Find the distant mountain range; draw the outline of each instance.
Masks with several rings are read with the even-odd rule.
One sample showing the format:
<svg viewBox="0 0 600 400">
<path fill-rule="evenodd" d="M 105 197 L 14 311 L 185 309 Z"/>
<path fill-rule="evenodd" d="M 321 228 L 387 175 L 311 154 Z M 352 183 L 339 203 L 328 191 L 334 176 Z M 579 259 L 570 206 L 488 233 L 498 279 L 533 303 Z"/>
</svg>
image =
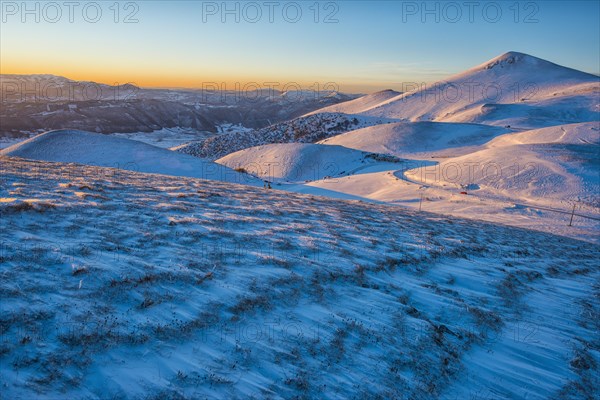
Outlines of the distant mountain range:
<svg viewBox="0 0 600 400">
<path fill-rule="evenodd" d="M 312 92 L 308 91 L 277 91 L 266 88 L 248 92 L 239 91 L 146 89 L 130 84 L 112 86 L 93 82 L 71 80 L 64 77 L 52 75 L 5 75 L 0 75 L 0 98 L 2 102 L 0 136 L 22 137 L 24 132 L 40 132 L 56 129 L 78 129 L 100 133 L 110 133 L 149 132 L 166 128 L 180 128 L 199 131 L 217 132 L 221 124 L 241 124 L 248 128 L 260 128 L 297 117 L 320 108 L 353 99 L 357 96 L 331 91 Z"/>
</svg>

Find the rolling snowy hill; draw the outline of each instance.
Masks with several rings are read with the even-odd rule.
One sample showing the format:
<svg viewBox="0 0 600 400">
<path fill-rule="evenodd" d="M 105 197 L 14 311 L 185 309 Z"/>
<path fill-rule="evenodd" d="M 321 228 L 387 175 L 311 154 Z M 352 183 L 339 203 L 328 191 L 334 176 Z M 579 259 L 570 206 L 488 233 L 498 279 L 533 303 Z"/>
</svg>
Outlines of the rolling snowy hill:
<svg viewBox="0 0 600 400">
<path fill-rule="evenodd" d="M 471 186 L 490 195 L 503 196 L 526 202 L 543 204 L 565 208 L 577 201 L 586 209 L 597 210 L 600 206 L 600 122 L 591 122 L 553 127 L 504 135 L 493 140 L 482 150 L 461 156 L 443 160 L 436 168 L 437 173 L 421 168 L 407 171 L 405 175 L 409 178 L 420 182 L 435 185 L 454 185 Z"/>
<path fill-rule="evenodd" d="M 195 179 L 81 166 L 75 174 L 70 165 L 0 157 L 0 296 L 0 377 L 3 399 L 77 399 L 322 398 L 468 399 L 473 398 L 598 398 L 600 253 L 597 245 L 543 233 L 364 202 L 344 201 Z"/>
<path fill-rule="evenodd" d="M 269 181 L 303 182 L 317 180 L 325 178 L 358 173 L 362 169 L 376 163 L 376 159 L 381 158 L 377 154 L 354 150 L 340 146 L 327 146 L 316 144 L 294 143 L 275 144 L 253 147 L 230 154 L 216 161 L 218 163 L 231 168 L 242 168 L 251 174 Z"/>
<path fill-rule="evenodd" d="M 469 152 L 493 138 L 511 131 L 507 129 L 485 125 L 453 123 L 425 122 L 416 122 L 412 123 L 400 122 L 401 123 L 382 124 L 356 130 L 326 139 L 318 143 L 330 145 L 338 145 L 353 149 L 385 154 L 390 154 L 407 158 L 427 157 L 465 154 Z"/>
<path fill-rule="evenodd" d="M 36 160 L 84 164 L 98 166 L 111 167 L 115 169 L 149 173 L 202 178 L 239 183 L 256 184 L 257 180 L 250 177 L 209 161 L 163 149 L 137 141 L 87 132 L 70 130 L 60 130 L 44 133 L 0 151 L 0 155 Z"/>
<path fill-rule="evenodd" d="M 447 214 L 533 228 L 596 241 L 600 212 L 598 164 L 600 101 L 599 77 L 557 65 L 523 53 L 509 52 L 429 87 L 401 94 L 384 91 L 335 106 L 336 114 L 328 114 L 334 108 L 325 108 L 305 117 L 259 131 L 212 139 L 190 146 L 200 155 L 216 154 L 222 155 L 235 149 L 247 149 L 221 159 L 237 166 L 261 163 L 267 152 L 269 160 L 285 160 L 290 166 L 281 166 L 282 170 L 301 170 L 303 151 L 289 153 L 293 146 L 251 147 L 268 143 L 313 142 L 403 158 L 392 163 L 380 156 L 359 163 L 351 157 L 345 160 L 332 155 L 338 174 L 320 174 L 306 181 L 282 179 L 278 188 L 303 193 L 319 194 L 334 197 L 392 203 Z M 474 88 L 497 88 L 497 96 L 492 100 L 483 92 L 475 93 Z M 453 88 L 473 90 L 468 96 L 447 97 Z M 575 227 L 569 222 L 573 208 L 584 216 L 575 219 Z M 342 121 L 361 121 L 366 118 L 365 126 Z M 262 173 L 268 169 L 264 168 L 250 170 Z"/>
<path fill-rule="evenodd" d="M 300 118 L 252 131 L 219 136 L 177 147 L 178 151 L 205 158 L 216 159 L 236 151 L 263 144 L 296 142 L 310 143 L 367 127 L 364 137 L 372 134 L 397 137 L 394 151 L 405 154 L 407 145 L 412 153 L 425 153 L 470 145 L 480 145 L 500 133 L 582 122 L 598 121 L 600 117 L 600 77 L 561 66 L 521 53 L 509 52 L 440 82 L 403 93 L 386 90 L 314 111 Z M 351 145 L 363 132 L 324 142 L 341 144 L 342 139 Z M 412 127 L 406 122 L 432 122 L 430 121 L 455 123 L 449 126 L 417 124 Z M 367 151 L 388 151 L 384 144 Z M 382 125 L 394 122 L 393 128 Z M 392 128 L 395 132 L 382 133 Z M 407 137 L 403 142 L 399 137 Z"/>
</svg>

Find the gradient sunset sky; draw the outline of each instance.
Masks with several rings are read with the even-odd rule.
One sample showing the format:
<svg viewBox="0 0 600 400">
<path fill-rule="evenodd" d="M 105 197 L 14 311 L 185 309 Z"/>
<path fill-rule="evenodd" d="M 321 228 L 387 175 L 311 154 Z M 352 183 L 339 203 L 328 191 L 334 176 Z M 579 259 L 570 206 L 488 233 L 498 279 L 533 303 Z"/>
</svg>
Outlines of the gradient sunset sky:
<svg viewBox="0 0 600 400">
<path fill-rule="evenodd" d="M 234 82 L 297 82 L 307 86 L 313 83 L 336 82 L 341 90 L 364 93 L 389 88 L 401 90 L 404 82 L 431 82 L 471 67 L 510 50 L 524 52 L 556 63 L 596 74 L 600 72 L 599 1 L 496 1 L 474 1 L 469 9 L 464 2 L 341 1 L 335 2 L 273 2 L 267 7 L 263 1 L 249 2 L 154 1 L 120 2 L 116 16 L 113 1 L 97 2 L 102 13 L 98 18 L 97 8 L 84 1 L 71 10 L 73 22 L 69 21 L 69 9 L 58 2 L 59 8 L 46 2 L 28 2 L 26 14 L 21 2 L 2 1 L 2 22 L 0 28 L 0 72 L 4 74 L 45 73 L 112 84 L 130 82 L 147 87 L 200 87 L 207 82 L 225 82 L 228 89 L 233 89 Z M 133 23 L 124 23 L 124 19 L 132 13 Z M 224 16 L 224 8 L 235 11 Z"/>
</svg>

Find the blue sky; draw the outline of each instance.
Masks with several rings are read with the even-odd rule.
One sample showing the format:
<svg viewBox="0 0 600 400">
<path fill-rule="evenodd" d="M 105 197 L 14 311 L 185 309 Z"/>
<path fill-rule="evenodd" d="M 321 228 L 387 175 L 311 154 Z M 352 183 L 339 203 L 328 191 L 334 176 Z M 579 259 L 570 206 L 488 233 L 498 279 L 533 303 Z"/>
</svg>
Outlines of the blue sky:
<svg viewBox="0 0 600 400">
<path fill-rule="evenodd" d="M 118 16 L 113 1 L 97 2 L 102 15 L 96 18 L 98 8 L 85 1 L 72 10 L 72 23 L 69 19 L 69 10 L 58 2 L 60 19 L 56 7 L 44 2 L 27 4 L 28 15 L 20 2 L 2 2 L 2 24 L 0 28 L 0 68 L 2 73 L 51 73 L 77 79 L 86 79 L 107 82 L 134 82 L 143 86 L 200 86 L 207 82 L 223 82 L 231 89 L 236 82 L 298 82 L 303 84 L 335 82 L 342 90 L 367 92 L 387 88 L 401 89 L 404 82 L 430 82 L 471 67 L 510 50 L 528 53 L 560 64 L 594 73 L 600 73 L 600 6 L 598 1 L 481 1 L 465 2 L 346 1 L 330 2 L 301 1 L 247 2 L 212 2 L 190 1 L 170 2 L 154 1 L 120 2 Z M 124 19 L 131 13 L 137 22 L 125 23 Z"/>
</svg>

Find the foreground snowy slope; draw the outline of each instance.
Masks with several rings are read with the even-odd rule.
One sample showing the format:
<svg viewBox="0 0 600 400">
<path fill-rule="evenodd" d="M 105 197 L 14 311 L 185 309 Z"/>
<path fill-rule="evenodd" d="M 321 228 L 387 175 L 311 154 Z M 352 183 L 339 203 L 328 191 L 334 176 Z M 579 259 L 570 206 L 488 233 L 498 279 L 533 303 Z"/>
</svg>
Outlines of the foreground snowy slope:
<svg viewBox="0 0 600 400">
<path fill-rule="evenodd" d="M 600 253 L 597 246 L 549 234 L 359 202 L 350 202 L 195 179 L 136 173 L 121 170 L 0 158 L 0 275 L 0 380 L 2 396 L 11 399 L 101 399 L 122 397 L 152 399 L 242 398 L 388 398 L 411 399 L 519 398 L 540 399 L 598 398 Z"/>
<path fill-rule="evenodd" d="M 0 151 L 0 155 L 18 157 L 36 160 L 75 163 L 116 168 L 149 173 L 183 176 L 240 183 L 255 184 L 256 180 L 250 177 L 209 161 L 163 149 L 133 140 L 100 134 L 74 130 L 58 130 L 44 133 Z"/>
</svg>

